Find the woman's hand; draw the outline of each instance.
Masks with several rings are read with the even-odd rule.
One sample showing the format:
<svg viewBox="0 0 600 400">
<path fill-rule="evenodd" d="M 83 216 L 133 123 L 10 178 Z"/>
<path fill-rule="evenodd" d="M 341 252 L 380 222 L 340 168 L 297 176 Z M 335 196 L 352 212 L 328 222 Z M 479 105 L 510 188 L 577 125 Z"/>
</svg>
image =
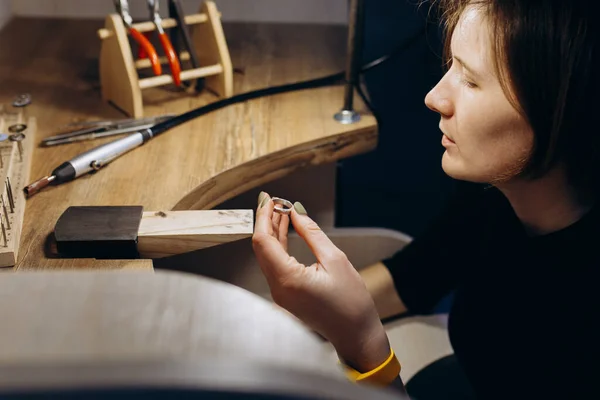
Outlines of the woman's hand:
<svg viewBox="0 0 600 400">
<path fill-rule="evenodd" d="M 375 368 L 388 358 L 390 351 L 389 343 L 373 302 L 363 281 L 344 253 L 335 246 L 312 219 L 307 216 L 304 207 L 299 203 L 295 203 L 291 213 L 291 222 L 298 235 L 304 239 L 317 259 L 315 264 L 308 266 L 301 264 L 287 253 L 287 237 L 290 217 L 274 212 L 274 203 L 266 193 L 261 192 L 256 218 L 256 224 L 253 239 L 253 248 L 261 268 L 270 286 L 272 297 L 277 304 L 286 309 L 332 343 L 341 359 L 348 365 L 362 372 Z"/>
</svg>

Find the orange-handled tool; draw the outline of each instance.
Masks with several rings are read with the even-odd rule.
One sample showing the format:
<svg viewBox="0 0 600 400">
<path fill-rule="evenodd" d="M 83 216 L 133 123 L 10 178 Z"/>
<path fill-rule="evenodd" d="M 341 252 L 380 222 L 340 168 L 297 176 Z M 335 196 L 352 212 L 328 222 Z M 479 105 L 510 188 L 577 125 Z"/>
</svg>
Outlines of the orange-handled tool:
<svg viewBox="0 0 600 400">
<path fill-rule="evenodd" d="M 166 33 L 164 31 L 161 33 L 159 33 L 159 38 L 168 60 L 173 78 L 175 85 L 180 86 L 181 84 L 181 79 L 180 75 L 181 71 L 180 63 L 177 55 Z"/>
<path fill-rule="evenodd" d="M 155 75 L 162 75 L 162 68 L 156 51 L 154 47 L 145 36 L 133 27 L 133 19 L 129 12 L 129 5 L 127 0 L 114 0 L 115 6 L 129 32 L 132 37 L 143 49 L 150 61 L 153 71 Z"/>
<path fill-rule="evenodd" d="M 173 48 L 170 40 L 166 34 L 162 26 L 162 19 L 159 12 L 159 0 L 148 0 L 148 4 L 152 19 L 156 27 L 159 37 L 162 46 L 168 61 L 173 79 L 175 85 L 180 86 L 181 84 L 181 68 L 178 56 Z"/>
<path fill-rule="evenodd" d="M 158 76 L 162 74 L 162 69 L 159 58 L 157 52 L 154 47 L 150 42 L 147 37 L 134 28 L 129 28 L 129 32 L 133 39 L 139 44 L 140 48 L 140 53 L 142 53 L 142 49 L 144 55 L 149 58 L 154 75 Z"/>
<path fill-rule="evenodd" d="M 145 50 L 141 45 L 138 50 L 138 57 L 139 59 L 143 59 L 148 58 L 148 56 Z M 150 32 L 144 32 L 143 34 L 149 41 L 150 37 Z"/>
</svg>

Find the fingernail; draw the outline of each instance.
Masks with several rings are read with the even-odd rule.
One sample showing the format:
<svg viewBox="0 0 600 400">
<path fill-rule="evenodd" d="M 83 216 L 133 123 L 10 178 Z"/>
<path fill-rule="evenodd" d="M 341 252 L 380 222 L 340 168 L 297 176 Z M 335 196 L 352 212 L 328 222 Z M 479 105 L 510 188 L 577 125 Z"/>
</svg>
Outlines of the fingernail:
<svg viewBox="0 0 600 400">
<path fill-rule="evenodd" d="M 267 193 L 263 191 L 262 190 L 259 194 L 258 199 L 258 205 L 260 206 L 262 202 L 267 195 Z"/>
<path fill-rule="evenodd" d="M 269 200 L 270 199 L 268 195 L 265 192 L 265 195 L 262 200 L 259 204 L 258 207 L 259 209 L 263 207 Z"/>
<path fill-rule="evenodd" d="M 294 207 L 297 213 L 301 215 L 307 215 L 307 212 L 304 206 L 299 202 L 295 202 L 294 205 Z"/>
</svg>

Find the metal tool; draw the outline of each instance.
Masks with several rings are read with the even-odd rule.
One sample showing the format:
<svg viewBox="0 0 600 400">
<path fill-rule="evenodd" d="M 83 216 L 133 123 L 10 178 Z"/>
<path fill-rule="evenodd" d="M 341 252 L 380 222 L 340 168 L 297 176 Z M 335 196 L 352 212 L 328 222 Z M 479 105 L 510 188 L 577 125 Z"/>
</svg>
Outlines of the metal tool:
<svg viewBox="0 0 600 400">
<path fill-rule="evenodd" d="M 65 125 L 63 129 L 57 132 L 55 136 L 45 138 L 45 140 L 55 140 L 90 133 L 111 129 L 120 129 L 130 127 L 142 126 L 169 118 L 175 114 L 165 114 L 167 115 L 156 116 L 144 118 L 136 119 L 101 120 L 97 121 L 88 121 L 76 122 Z"/>
<path fill-rule="evenodd" d="M 0 224 L 4 241 L 4 247 L 6 247 L 8 246 L 8 242 L 6 232 L 5 227 L 3 222 L 0 222 Z"/>
<path fill-rule="evenodd" d="M 21 162 L 23 159 L 23 146 L 21 142 L 25 139 L 25 134 L 21 133 L 16 133 L 18 134 L 14 134 L 9 137 L 10 140 L 17 143 Z"/>
<path fill-rule="evenodd" d="M 108 121 L 85 122 L 76 124 L 82 129 L 79 129 L 62 131 L 56 135 L 42 139 L 42 146 L 51 146 L 88 140 L 134 132 L 148 128 L 158 123 L 166 120 L 172 118 L 175 114 L 167 114 L 158 116 L 138 119 L 127 119 Z"/>
<path fill-rule="evenodd" d="M 14 211 L 14 207 L 15 207 L 13 194 L 12 189 L 10 182 L 10 180 L 7 176 L 5 183 L 7 193 L 8 201 L 9 199 L 10 212 L 13 213 Z"/>
<path fill-rule="evenodd" d="M 79 128 L 88 127 L 96 127 L 107 126 L 115 124 L 116 120 L 95 120 L 93 121 L 79 121 L 68 123 L 62 127 L 74 129 L 75 127 Z M 129 123 L 137 120 L 133 118 L 129 118 L 131 119 L 126 119 L 118 120 L 122 123 Z"/>
<path fill-rule="evenodd" d="M 159 12 L 159 0 L 147 0 L 148 6 L 150 10 L 150 18 L 154 23 L 159 36 L 160 41 L 168 61 L 175 86 L 181 86 L 181 68 L 178 56 L 175 52 L 169 39 L 162 26 L 162 19 Z"/>
<path fill-rule="evenodd" d="M 172 116 L 176 114 L 166 114 L 159 116 L 155 116 L 143 118 L 128 118 L 113 120 L 102 120 L 80 121 L 72 122 L 65 125 L 65 127 L 96 127 L 113 125 L 117 124 L 124 125 L 122 124 L 136 123 L 136 122 L 141 124 L 145 122 L 153 122 L 158 118 Z"/>
<path fill-rule="evenodd" d="M 129 12 L 129 5 L 127 0 L 114 0 L 115 6 L 131 36 L 145 51 L 150 61 L 154 75 L 158 76 L 162 74 L 162 67 L 157 53 L 154 47 L 146 37 L 141 33 L 137 29 L 133 28 L 133 19 Z"/>
<path fill-rule="evenodd" d="M 74 179 L 91 171 L 100 169 L 118 157 L 141 145 L 153 137 L 151 130 L 149 128 L 129 135 L 125 137 L 97 147 L 77 156 L 69 161 L 65 162 L 58 167 L 48 176 L 44 177 L 24 188 L 24 191 L 27 196 L 31 196 L 52 183 L 57 184 L 63 183 Z"/>
<path fill-rule="evenodd" d="M 177 20 L 177 27 L 170 30 L 171 43 L 173 44 L 176 54 L 180 54 L 177 44 L 178 42 L 178 33 L 181 36 L 184 46 L 190 57 L 190 62 L 193 68 L 199 68 L 200 64 L 196 50 L 192 42 L 191 36 L 186 22 L 185 21 L 185 15 L 180 0 L 169 0 L 168 4 L 169 10 L 169 16 Z M 204 78 L 200 78 L 193 81 L 186 82 L 189 86 L 194 88 L 196 91 L 200 91 L 204 86 Z"/>
<path fill-rule="evenodd" d="M 11 229 L 11 227 L 9 219 L 5 201 L 4 200 L 4 196 L 2 195 L 0 195 L 0 199 L 2 203 L 3 212 L 5 216 L 8 227 L 8 229 Z"/>
</svg>

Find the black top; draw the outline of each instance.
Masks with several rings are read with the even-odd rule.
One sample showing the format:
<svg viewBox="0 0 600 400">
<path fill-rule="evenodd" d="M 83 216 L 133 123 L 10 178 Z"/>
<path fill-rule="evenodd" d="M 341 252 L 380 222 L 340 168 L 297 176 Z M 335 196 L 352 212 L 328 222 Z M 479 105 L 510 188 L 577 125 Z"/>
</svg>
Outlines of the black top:
<svg viewBox="0 0 600 400">
<path fill-rule="evenodd" d="M 456 199 L 424 235 L 417 238 L 402 251 L 384 262 L 391 272 L 399 295 L 412 314 L 428 313 L 445 295 L 455 292 L 449 319 L 449 336 L 457 358 L 479 397 L 484 398 L 570 399 L 600 398 L 600 293 L 598 289 L 600 262 L 600 210 L 597 206 L 577 222 L 562 230 L 543 236 L 529 237 L 503 194 L 493 187 Z"/>
</svg>

